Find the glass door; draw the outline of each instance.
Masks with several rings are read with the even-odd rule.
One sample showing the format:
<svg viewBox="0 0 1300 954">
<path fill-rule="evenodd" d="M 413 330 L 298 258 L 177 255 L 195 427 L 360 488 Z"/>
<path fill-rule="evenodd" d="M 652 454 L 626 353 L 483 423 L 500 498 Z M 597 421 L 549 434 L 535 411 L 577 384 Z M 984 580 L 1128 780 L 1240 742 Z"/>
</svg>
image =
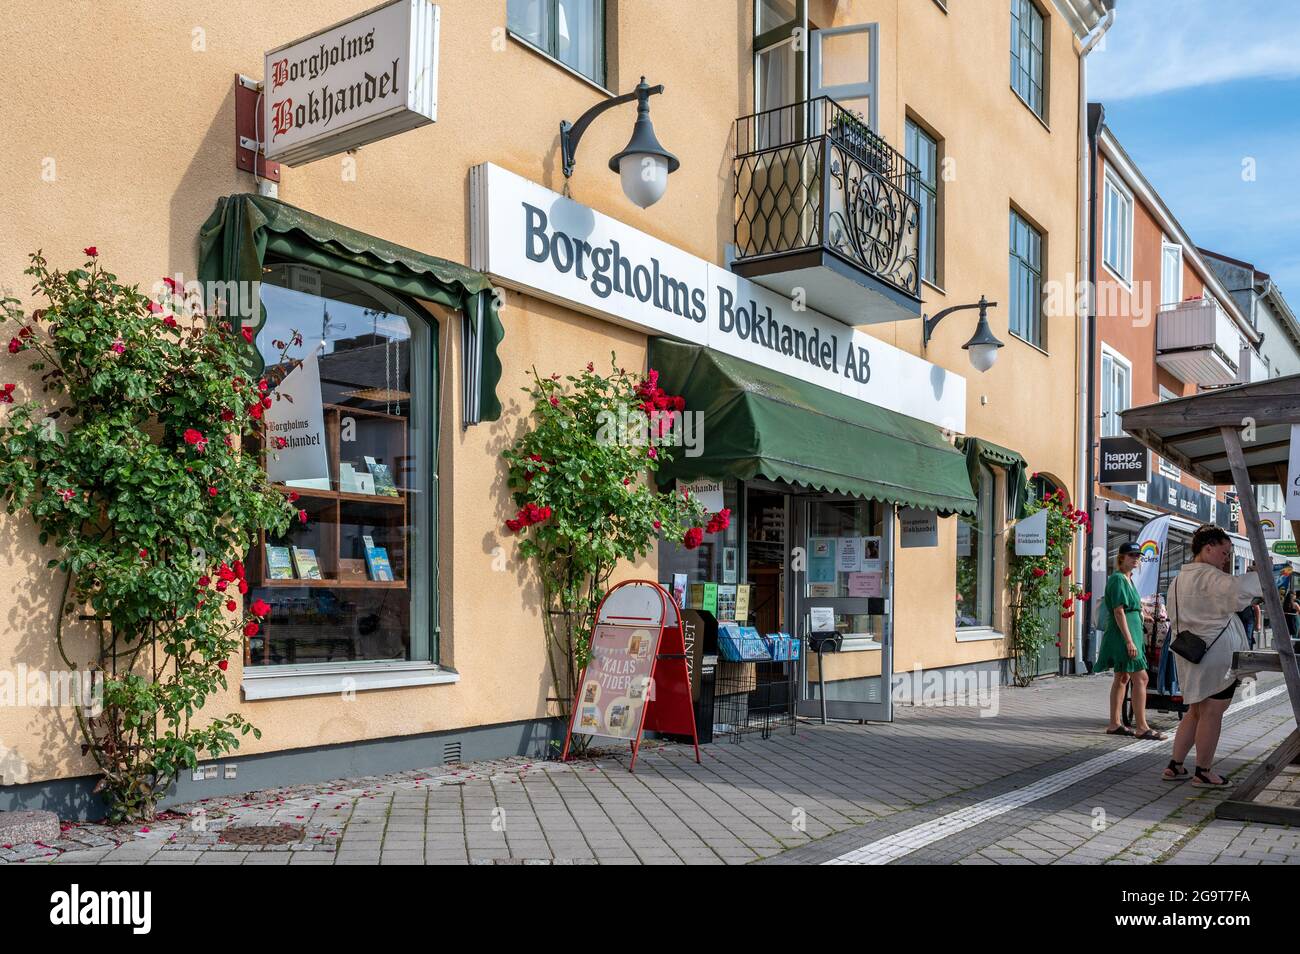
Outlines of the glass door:
<svg viewBox="0 0 1300 954">
<path fill-rule="evenodd" d="M 797 497 L 792 508 L 795 518 L 793 539 L 801 541 L 803 556 L 795 559 L 790 577 L 794 623 L 807 639 L 801 684 L 800 714 L 816 718 L 885 721 L 891 720 L 892 632 L 890 608 L 892 596 L 892 507 L 869 501 L 828 497 Z M 824 652 L 814 652 L 811 646 L 824 640 Z"/>
</svg>

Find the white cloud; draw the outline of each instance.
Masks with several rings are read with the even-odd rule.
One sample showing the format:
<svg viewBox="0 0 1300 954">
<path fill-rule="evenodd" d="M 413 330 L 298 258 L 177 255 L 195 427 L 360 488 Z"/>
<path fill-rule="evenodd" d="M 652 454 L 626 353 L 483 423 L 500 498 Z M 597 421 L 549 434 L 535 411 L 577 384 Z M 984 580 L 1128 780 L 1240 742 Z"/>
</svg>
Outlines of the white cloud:
<svg viewBox="0 0 1300 954">
<path fill-rule="evenodd" d="M 1218 0 L 1120 0 L 1116 5 L 1116 23 L 1104 39 L 1104 46 L 1090 55 L 1088 62 L 1089 84 L 1088 95 L 1091 100 L 1112 101 L 1249 78 L 1287 78 L 1300 76 L 1300 57 L 1295 52 L 1300 43 L 1300 3 L 1271 0 L 1237 0 L 1228 4 Z"/>
</svg>

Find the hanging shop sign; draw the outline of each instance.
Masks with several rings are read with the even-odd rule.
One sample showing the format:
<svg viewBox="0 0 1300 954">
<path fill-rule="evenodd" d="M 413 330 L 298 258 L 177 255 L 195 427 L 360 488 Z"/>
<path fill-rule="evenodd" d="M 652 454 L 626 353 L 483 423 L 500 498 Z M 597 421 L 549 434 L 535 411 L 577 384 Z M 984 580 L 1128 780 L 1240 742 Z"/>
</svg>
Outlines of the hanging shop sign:
<svg viewBox="0 0 1300 954">
<path fill-rule="evenodd" d="M 1259 511 L 1259 521 L 1265 540 L 1277 540 L 1281 538 L 1282 511 Z"/>
<path fill-rule="evenodd" d="M 715 513 L 724 509 L 725 504 L 723 487 L 721 481 L 702 479 L 681 484 L 681 489 L 685 491 L 709 512 Z"/>
<path fill-rule="evenodd" d="M 900 548 L 919 548 L 936 547 L 938 543 L 938 517 L 936 512 L 907 507 L 899 509 L 898 514 L 900 533 Z"/>
<path fill-rule="evenodd" d="M 598 606 L 590 647 L 590 659 L 580 677 L 561 759 L 568 759 L 573 735 L 598 736 L 631 742 L 630 770 L 634 770 L 643 730 L 688 737 L 695 743 L 696 762 L 700 761 L 681 611 L 667 590 L 654 581 L 632 580 L 615 585 Z"/>
<path fill-rule="evenodd" d="M 1045 508 L 1017 522 L 1015 526 L 1015 552 L 1017 556 L 1041 556 L 1047 553 L 1047 526 L 1048 510 Z"/>
<path fill-rule="evenodd" d="M 1127 436 L 1115 436 L 1100 438 L 1100 460 L 1099 483 L 1105 485 L 1146 482 L 1149 474 L 1149 452 L 1137 439 Z"/>
<path fill-rule="evenodd" d="M 439 7 L 425 0 L 395 0 L 265 54 L 263 87 L 265 102 L 261 141 L 267 159 L 293 166 L 330 156 L 437 120 Z"/>
<path fill-rule="evenodd" d="M 1300 425 L 1293 425 L 1291 429 L 1290 442 L 1289 468 L 1287 475 L 1287 484 L 1284 489 L 1286 496 L 1285 515 L 1288 520 L 1296 521 L 1300 519 Z"/>
<path fill-rule="evenodd" d="M 965 432 L 965 379 L 623 223 L 492 164 L 486 162 L 471 169 L 472 266 L 508 285 L 603 319 L 708 347 L 878 406 L 958 432 Z"/>
<path fill-rule="evenodd" d="M 1297 545 L 1297 541 L 1292 539 L 1280 540 L 1274 543 L 1272 549 L 1274 553 L 1280 556 L 1294 557 L 1300 554 L 1300 549 Z"/>
</svg>

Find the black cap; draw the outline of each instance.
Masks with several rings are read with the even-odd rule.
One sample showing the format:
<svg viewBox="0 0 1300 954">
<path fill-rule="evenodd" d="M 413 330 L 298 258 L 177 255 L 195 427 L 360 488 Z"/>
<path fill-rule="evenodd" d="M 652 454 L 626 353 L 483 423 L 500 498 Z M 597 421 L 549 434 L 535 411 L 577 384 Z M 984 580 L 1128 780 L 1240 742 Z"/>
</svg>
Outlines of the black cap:
<svg viewBox="0 0 1300 954">
<path fill-rule="evenodd" d="M 1118 551 L 1118 556 L 1135 555 L 1140 555 L 1141 551 L 1139 546 L 1131 542 L 1126 542 L 1121 544 Z"/>
</svg>

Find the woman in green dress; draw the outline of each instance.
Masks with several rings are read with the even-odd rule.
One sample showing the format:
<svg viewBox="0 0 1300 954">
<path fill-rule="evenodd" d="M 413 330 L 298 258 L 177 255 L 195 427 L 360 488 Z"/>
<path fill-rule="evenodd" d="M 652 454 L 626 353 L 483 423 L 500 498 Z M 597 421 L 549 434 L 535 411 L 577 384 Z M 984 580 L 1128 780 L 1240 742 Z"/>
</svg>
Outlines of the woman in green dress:
<svg viewBox="0 0 1300 954">
<path fill-rule="evenodd" d="M 1150 728 L 1146 721 L 1147 665 L 1144 650 L 1143 629 L 1140 596 L 1130 577 L 1142 558 L 1139 547 L 1132 543 L 1124 543 L 1119 547 L 1116 570 L 1107 581 L 1103 605 L 1106 626 L 1094 668 L 1095 673 L 1114 668 L 1115 673 L 1110 692 L 1110 723 L 1106 731 L 1110 735 L 1133 736 L 1142 739 L 1164 740 L 1164 735 Z M 1125 727 L 1122 720 L 1122 707 L 1125 690 L 1130 685 L 1136 732 Z"/>
</svg>

